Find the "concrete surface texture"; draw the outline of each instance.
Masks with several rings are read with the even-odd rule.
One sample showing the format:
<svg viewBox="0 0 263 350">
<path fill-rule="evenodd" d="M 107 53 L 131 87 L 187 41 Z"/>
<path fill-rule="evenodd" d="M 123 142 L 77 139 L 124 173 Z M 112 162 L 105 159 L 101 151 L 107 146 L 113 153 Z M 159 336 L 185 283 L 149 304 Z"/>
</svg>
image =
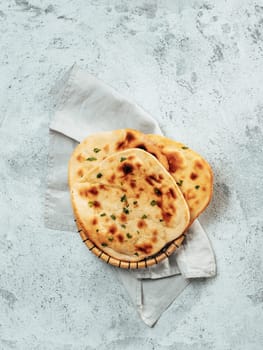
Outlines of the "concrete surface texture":
<svg viewBox="0 0 263 350">
<path fill-rule="evenodd" d="M 141 349 L 186 350 L 191 349 L 262 350 L 263 339 L 262 198 L 263 38 L 263 3 L 258 1 L 154 0 L 150 1 L 90 0 L 0 0 L 0 154 L 0 207 L 1 219 L 0 242 L 0 349 L 39 349 L 92 350 Z M 215 279 L 193 282 L 164 314 L 153 329 L 148 328 L 140 320 L 123 286 L 117 281 L 110 268 L 89 253 L 76 233 L 46 230 L 43 223 L 43 209 L 47 167 L 48 133 L 53 87 L 58 79 L 75 62 L 138 103 L 156 117 L 166 135 L 184 142 L 205 156 L 215 171 L 214 199 L 200 219 L 211 240 L 217 256 L 218 275 Z"/>
</svg>

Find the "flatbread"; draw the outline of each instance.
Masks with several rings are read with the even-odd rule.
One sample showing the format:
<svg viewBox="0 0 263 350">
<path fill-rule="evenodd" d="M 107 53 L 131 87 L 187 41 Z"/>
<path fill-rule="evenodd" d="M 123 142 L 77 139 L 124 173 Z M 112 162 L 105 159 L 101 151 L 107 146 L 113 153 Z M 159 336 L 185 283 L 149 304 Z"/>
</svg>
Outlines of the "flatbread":
<svg viewBox="0 0 263 350">
<path fill-rule="evenodd" d="M 158 146 L 154 145 L 147 137 L 146 135 L 136 130 L 125 129 L 111 131 L 98 133 L 89 136 L 76 147 L 70 159 L 69 166 L 69 176 L 68 178 L 70 187 L 74 182 L 80 182 L 85 173 L 90 170 L 108 156 L 116 152 L 122 151 L 126 149 L 137 148 L 145 150 L 156 157 L 167 170 L 168 168 L 168 163 L 166 158 L 162 153 Z"/>
<path fill-rule="evenodd" d="M 197 153 L 183 144 L 167 138 L 163 136 L 151 134 L 147 136 L 161 151 L 168 161 L 170 174 L 171 174 L 180 188 L 188 204 L 191 218 L 190 224 L 203 212 L 211 200 L 213 189 L 213 175 L 211 167 L 206 160 Z"/>
<path fill-rule="evenodd" d="M 159 161 L 170 173 L 174 178 L 183 194 L 189 206 L 191 219 L 189 225 L 196 219 L 207 206 L 211 200 L 213 187 L 213 174 L 210 165 L 197 153 L 183 144 L 158 135 L 146 135 L 136 130 L 130 129 L 120 129 L 91 135 L 78 145 L 72 155 L 69 164 L 69 185 L 71 186 L 76 182 L 81 182 L 85 174 L 100 163 L 104 159 L 108 156 L 116 152 L 131 148 L 140 148 L 154 155 Z"/>
<path fill-rule="evenodd" d="M 118 152 L 106 158 L 82 177 L 81 182 L 77 182 L 71 185 L 71 198 L 76 219 L 81 228 L 85 231 L 85 235 L 100 249 L 115 258 L 127 261 L 138 261 L 158 253 L 166 244 L 180 236 L 185 230 L 189 223 L 190 217 L 188 206 L 181 192 L 172 177 L 155 157 L 140 149 L 131 149 Z"/>
</svg>

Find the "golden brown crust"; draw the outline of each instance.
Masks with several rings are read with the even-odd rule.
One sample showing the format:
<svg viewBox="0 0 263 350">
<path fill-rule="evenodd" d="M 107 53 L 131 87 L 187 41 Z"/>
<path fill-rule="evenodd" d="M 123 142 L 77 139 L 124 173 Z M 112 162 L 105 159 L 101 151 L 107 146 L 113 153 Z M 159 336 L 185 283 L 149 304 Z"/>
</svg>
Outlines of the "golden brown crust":
<svg viewBox="0 0 263 350">
<path fill-rule="evenodd" d="M 132 149 L 116 153 L 107 158 L 87 174 L 81 183 L 76 183 L 71 186 L 72 203 L 77 221 L 87 237 L 101 250 L 110 256 L 119 260 L 136 262 L 155 254 L 159 251 L 169 242 L 180 236 L 186 228 L 190 219 L 188 207 L 178 187 L 171 176 L 157 160 L 147 152 L 137 149 Z M 132 186 L 132 181 L 136 182 L 136 188 Z M 98 180 L 97 174 L 103 174 Z"/>
</svg>

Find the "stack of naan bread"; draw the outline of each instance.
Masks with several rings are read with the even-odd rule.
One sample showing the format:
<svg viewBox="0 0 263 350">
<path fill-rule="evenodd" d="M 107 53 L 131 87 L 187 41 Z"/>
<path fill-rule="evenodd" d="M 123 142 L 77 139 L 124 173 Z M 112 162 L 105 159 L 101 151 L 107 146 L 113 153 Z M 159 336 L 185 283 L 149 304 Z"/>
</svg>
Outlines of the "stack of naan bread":
<svg viewBox="0 0 263 350">
<path fill-rule="evenodd" d="M 91 135 L 79 144 L 72 155 L 69 164 L 69 184 L 73 209 L 77 224 L 82 236 L 91 242 L 95 248 L 116 260 L 131 262 L 136 262 L 153 257 L 171 242 L 180 237 L 207 206 L 212 196 L 213 176 L 211 168 L 207 162 L 198 154 L 183 144 L 158 135 L 144 134 L 136 130 L 122 129 Z"/>
</svg>

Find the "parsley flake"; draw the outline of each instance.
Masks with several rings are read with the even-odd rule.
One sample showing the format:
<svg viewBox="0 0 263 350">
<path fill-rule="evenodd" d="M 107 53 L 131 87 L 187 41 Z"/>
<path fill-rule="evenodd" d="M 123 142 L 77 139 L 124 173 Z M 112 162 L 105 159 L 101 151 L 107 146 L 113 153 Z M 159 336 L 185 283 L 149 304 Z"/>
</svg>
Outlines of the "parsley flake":
<svg viewBox="0 0 263 350">
<path fill-rule="evenodd" d="M 195 189 L 199 189 L 200 187 L 200 185 L 196 185 L 195 188 Z"/>
<path fill-rule="evenodd" d="M 157 205 L 157 202 L 154 200 L 152 200 L 150 204 L 153 206 Z"/>
<path fill-rule="evenodd" d="M 114 220 L 116 220 L 116 216 L 113 214 L 112 213 L 111 218 Z"/>
<path fill-rule="evenodd" d="M 94 203 L 95 202 L 89 201 L 88 203 L 89 207 L 93 207 Z"/>
<path fill-rule="evenodd" d="M 134 201 L 133 203 L 135 206 L 138 202 L 139 201 Z"/>
<path fill-rule="evenodd" d="M 94 148 L 93 151 L 96 153 L 100 152 L 102 150 L 98 148 Z"/>
<path fill-rule="evenodd" d="M 125 229 L 126 227 L 126 225 L 122 224 L 121 223 L 121 227 Z"/>
<path fill-rule="evenodd" d="M 98 159 L 94 157 L 90 157 L 85 160 L 87 161 L 95 161 Z"/>
<path fill-rule="evenodd" d="M 104 175 L 102 173 L 98 173 L 96 177 L 99 178 L 100 178 Z"/>
<path fill-rule="evenodd" d="M 179 186 L 182 186 L 183 182 L 183 180 L 179 180 L 179 182 L 177 182 L 178 187 Z"/>
<path fill-rule="evenodd" d="M 129 233 L 126 234 L 126 235 L 128 239 L 131 239 L 132 237 L 133 236 Z"/>
<path fill-rule="evenodd" d="M 100 244 L 104 247 L 108 246 L 108 244 L 104 242 Z"/>
<path fill-rule="evenodd" d="M 124 157 L 121 157 L 120 160 L 120 162 L 122 162 L 126 160 L 128 158 Z"/>
<path fill-rule="evenodd" d="M 188 149 L 188 148 L 189 147 L 185 146 L 180 147 L 185 150 Z"/>
<path fill-rule="evenodd" d="M 139 256 L 138 252 L 135 252 L 134 255 Z"/>
<path fill-rule="evenodd" d="M 142 219 L 146 219 L 147 217 L 147 215 L 145 214 L 140 218 Z"/>
<path fill-rule="evenodd" d="M 129 214 L 129 210 L 127 208 L 123 208 L 123 212 L 126 214 Z"/>
<path fill-rule="evenodd" d="M 102 217 L 106 216 L 106 213 L 103 213 L 99 215 Z"/>
<path fill-rule="evenodd" d="M 113 241 L 113 237 L 108 237 L 108 240 L 112 242 Z"/>
<path fill-rule="evenodd" d="M 121 202 L 127 201 L 127 198 L 125 193 L 121 198 Z"/>
</svg>

